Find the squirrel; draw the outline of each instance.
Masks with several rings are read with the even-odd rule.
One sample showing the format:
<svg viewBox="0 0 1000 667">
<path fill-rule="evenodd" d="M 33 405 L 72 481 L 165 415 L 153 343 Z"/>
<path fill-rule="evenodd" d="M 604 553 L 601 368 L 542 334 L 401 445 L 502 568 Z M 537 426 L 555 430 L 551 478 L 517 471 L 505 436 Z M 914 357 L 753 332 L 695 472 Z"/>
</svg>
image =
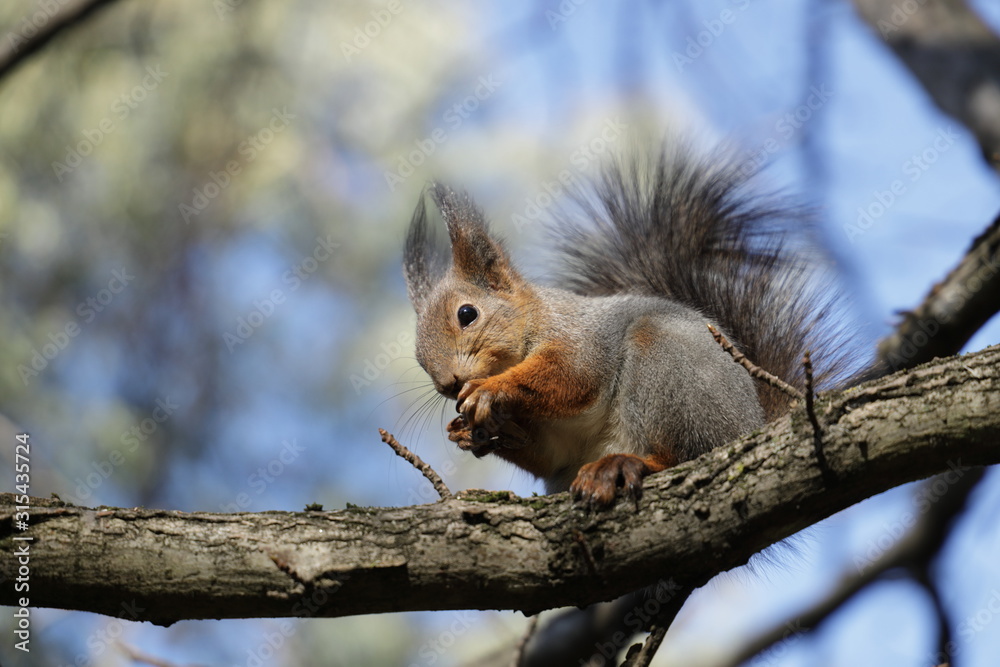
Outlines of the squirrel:
<svg viewBox="0 0 1000 667">
<path fill-rule="evenodd" d="M 553 287 L 528 282 L 515 267 L 504 244 L 468 195 L 435 182 L 427 188 L 446 225 L 451 252 L 435 242 L 422 195 L 407 232 L 403 266 L 408 295 L 417 313 L 416 357 L 440 394 L 456 401 L 459 415 L 447 425 L 448 438 L 478 457 L 493 453 L 543 480 L 548 493 L 570 490 L 575 499 L 596 507 L 608 506 L 623 494 L 638 502 L 644 477 L 698 456 L 755 429 L 789 411 L 793 399 L 753 377 L 717 344 L 706 325 L 712 325 L 755 365 L 801 389 L 803 351 L 828 362 L 825 377 L 844 370 L 835 335 L 820 321 L 841 299 L 816 280 L 823 259 L 802 232 L 806 214 L 778 197 L 754 193 L 754 176 L 727 154 L 700 155 L 683 144 L 664 148 L 652 156 L 613 161 L 588 187 L 574 191 L 568 207 L 555 214 L 549 232 L 562 263 Z"/>
</svg>

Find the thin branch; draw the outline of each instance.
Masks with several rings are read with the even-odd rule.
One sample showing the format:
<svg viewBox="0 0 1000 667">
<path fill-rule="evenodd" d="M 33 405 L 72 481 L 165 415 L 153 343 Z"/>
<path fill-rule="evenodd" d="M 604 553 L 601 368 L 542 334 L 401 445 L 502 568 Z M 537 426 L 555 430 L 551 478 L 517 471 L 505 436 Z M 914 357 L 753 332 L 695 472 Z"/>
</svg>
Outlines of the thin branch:
<svg viewBox="0 0 1000 667">
<path fill-rule="evenodd" d="M 1000 215 L 973 243 L 959 264 L 940 282 L 933 286 L 920 305 L 912 311 L 902 313 L 903 320 L 894 332 L 879 343 L 879 363 L 888 371 L 910 368 L 938 357 L 946 357 L 957 353 L 972 336 L 994 315 L 1000 310 Z"/>
<path fill-rule="evenodd" d="M 591 573 L 596 576 L 598 573 L 598 568 L 585 535 L 579 530 L 575 530 L 573 534 L 574 541 L 579 545 L 583 557 Z"/>
<path fill-rule="evenodd" d="M 984 158 L 993 170 L 1000 170 L 1000 38 L 976 13 L 966 0 L 921 0 L 908 6 L 889 0 L 853 0 L 860 14 L 889 46 L 904 65 L 909 68 L 941 110 L 961 122 L 977 139 Z M 956 135 L 946 137 L 952 142 Z"/>
<path fill-rule="evenodd" d="M 420 459 L 420 457 L 398 442 L 396 438 L 385 430 L 380 428 L 379 432 L 383 442 L 389 445 L 397 455 L 409 462 L 429 480 L 439 495 L 442 500 L 448 500 L 454 497 L 454 496 L 441 477 L 435 472 L 431 466 Z"/>
<path fill-rule="evenodd" d="M 654 626 L 644 643 L 640 645 L 638 644 L 632 647 L 641 646 L 637 652 L 630 649 L 628 657 L 621 667 L 648 667 L 660 646 L 667 632 L 670 623 L 660 626 Z"/>
<path fill-rule="evenodd" d="M 511 667 L 522 667 L 525 654 L 525 650 L 531 638 L 533 637 L 538 625 L 540 616 L 536 614 L 530 617 L 529 622 L 523 634 L 515 648 L 515 652 L 511 663 Z"/>
<path fill-rule="evenodd" d="M 948 663 L 952 662 L 954 645 L 952 641 L 952 623 L 939 591 L 938 586 L 931 576 L 927 562 L 923 567 L 917 568 L 913 575 L 915 580 L 922 585 L 927 593 L 933 607 L 938 626 L 938 650 L 936 658 Z"/>
<path fill-rule="evenodd" d="M 809 350 L 804 353 L 803 360 L 803 366 L 805 378 L 805 407 L 807 415 L 812 426 L 817 439 L 821 439 L 822 431 L 815 411 L 814 400 L 814 384 L 813 367 Z"/>
<path fill-rule="evenodd" d="M 581 664 L 599 664 L 602 659 L 607 665 L 637 632 L 635 621 L 647 599 L 642 591 L 627 594 L 612 601 L 593 604 L 581 609 L 575 609 L 553 614 L 542 627 L 538 629 L 526 648 L 522 667 L 576 667 Z M 674 595 L 673 588 L 666 590 L 668 586 L 657 586 L 656 600 Z"/>
<path fill-rule="evenodd" d="M 1000 306 L 1000 279 L 1000 216 L 996 221 L 974 241 L 967 255 L 942 283 L 932 289 L 923 306 L 902 322 L 896 333 L 884 340 L 880 346 L 880 360 L 855 381 L 882 377 L 892 370 L 913 367 L 937 357 L 944 357 L 957 353 L 964 344 Z M 805 397 L 788 384 L 781 388 L 779 379 L 752 364 L 710 324 L 709 329 L 717 342 L 754 376 L 798 399 Z M 824 467 L 825 457 L 822 447 L 820 426 L 815 410 L 814 390 L 809 388 L 807 379 L 807 392 L 810 400 L 806 410 L 816 436 L 814 447 L 825 480 L 829 482 L 828 466 Z M 574 625 L 590 628 L 590 618 L 582 611 L 566 612 L 559 620 L 561 626 Z M 616 623 L 612 622 L 592 630 L 596 636 L 608 636 L 619 631 Z M 927 347 L 926 331 L 935 325 L 942 333 L 933 340 L 933 350 Z M 938 313 L 934 321 L 928 319 L 923 313 Z M 778 640 L 788 634 L 783 627 Z"/>
<path fill-rule="evenodd" d="M 910 569 L 923 568 L 938 553 L 956 519 L 965 509 L 969 495 L 985 473 L 982 468 L 963 471 L 913 529 L 876 561 L 863 569 L 860 573 L 845 575 L 834 589 L 823 599 L 806 612 L 763 633 L 749 642 L 724 665 L 728 667 L 737 667 L 786 638 L 790 627 L 802 632 L 816 628 L 858 593 L 889 574 L 902 568 Z M 937 610 L 939 601 L 932 598 Z M 943 635 L 946 639 L 949 633 L 945 630 Z"/>
<path fill-rule="evenodd" d="M 643 504 L 638 512 L 625 502 L 597 514 L 578 509 L 566 493 L 524 499 L 488 492 L 407 508 L 356 508 L 325 512 L 201 513 L 103 507 L 100 511 L 31 498 L 27 533 L 14 524 L 18 504 L 13 494 L 0 494 L 0 552 L 15 552 L 18 537 L 31 536 L 31 606 L 77 609 L 118 616 L 123 602 L 135 602 L 137 619 L 163 624 L 191 618 L 276 617 L 332 617 L 391 611 L 457 609 L 514 609 L 532 613 L 552 607 L 588 605 L 652 585 L 658 573 L 668 573 L 674 587 L 699 587 L 720 572 L 744 564 L 754 553 L 852 504 L 900 484 L 950 470 L 969 476 L 965 466 L 1000 464 L 1000 346 L 978 353 L 925 366 L 842 392 L 827 392 L 817 402 L 825 421 L 824 451 L 842 482 L 831 486 L 820 484 L 802 408 L 739 440 L 645 479 Z M 599 573 L 595 577 L 573 539 L 575 530 L 584 534 Z M 0 559 L 0 576 L 15 578 L 16 559 Z M 0 587 L 0 604 L 18 604 L 12 587 Z"/>
<path fill-rule="evenodd" d="M 732 345 L 713 325 L 707 324 L 708 328 L 716 342 L 738 363 L 748 371 L 752 377 L 756 378 L 779 390 L 793 398 L 799 400 L 803 399 L 803 394 L 793 387 L 779 378 L 756 365 Z"/>
<path fill-rule="evenodd" d="M 635 597 L 646 598 L 649 593 L 655 595 L 654 599 L 663 605 L 647 621 L 645 629 L 649 632 L 645 642 L 633 645 L 629 650 L 622 667 L 646 667 L 652 662 L 668 631 L 687 599 L 693 593 L 694 587 L 682 587 L 674 585 L 664 597 L 659 588 L 655 589 L 655 593 L 648 591 L 639 591 Z M 643 600 L 643 609 L 645 609 L 647 600 Z"/>
<path fill-rule="evenodd" d="M 76 25 L 80 24 L 103 8 L 115 2 L 115 0 L 82 0 L 74 6 L 69 7 L 58 13 L 46 17 L 45 10 L 34 11 L 33 15 L 25 17 L 26 25 L 34 30 L 28 35 L 11 30 L 3 38 L 4 47 L 0 49 L 0 81 L 32 56 L 38 52 L 60 33 Z M 38 15 L 45 16 L 46 20 L 42 26 L 37 25 L 34 20 Z"/>
<path fill-rule="evenodd" d="M 134 663 L 148 665 L 151 667 L 180 667 L 174 663 L 168 661 L 145 653 L 134 647 L 122 641 L 118 641 L 115 647 Z"/>
<path fill-rule="evenodd" d="M 833 484 L 836 480 L 836 474 L 830 467 L 823 450 L 823 432 L 815 410 L 815 400 L 813 366 L 811 360 L 811 352 L 806 350 L 803 357 L 803 366 L 805 378 L 805 410 L 813 430 L 814 449 L 817 463 L 826 484 Z"/>
<path fill-rule="evenodd" d="M 622 596 L 614 601 L 592 605 L 583 609 L 568 611 L 554 617 L 538 632 L 528 648 L 524 667 L 576 667 L 580 664 L 606 664 L 641 632 L 651 632 L 657 627 L 668 628 L 694 589 L 690 586 L 683 586 L 674 578 L 660 580 L 654 585 Z"/>
</svg>

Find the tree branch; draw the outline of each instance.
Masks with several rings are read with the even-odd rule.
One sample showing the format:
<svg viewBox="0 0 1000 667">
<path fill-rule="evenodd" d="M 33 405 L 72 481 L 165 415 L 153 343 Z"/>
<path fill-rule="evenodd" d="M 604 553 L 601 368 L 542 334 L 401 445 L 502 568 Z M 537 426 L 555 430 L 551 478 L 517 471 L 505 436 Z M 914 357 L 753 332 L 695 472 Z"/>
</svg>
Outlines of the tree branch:
<svg viewBox="0 0 1000 667">
<path fill-rule="evenodd" d="M 985 159 L 994 170 L 1000 170 L 1000 39 L 963 0 L 923 0 L 918 3 L 901 3 L 890 0 L 853 0 L 858 12 L 881 36 L 918 79 L 940 109 L 965 125 L 977 139 Z"/>
<path fill-rule="evenodd" d="M 753 553 L 856 502 L 900 484 L 948 470 L 1000 462 L 1000 346 L 922 367 L 817 399 L 816 412 L 824 422 L 824 452 L 838 483 L 824 487 L 814 456 L 812 429 L 801 409 L 758 432 L 648 479 L 642 508 L 637 513 L 627 502 L 605 512 L 590 513 L 573 506 L 567 494 L 521 499 L 507 493 L 466 492 L 449 501 L 409 508 L 373 508 L 328 512 L 211 514 L 139 509 L 89 509 L 36 500 L 27 533 L 15 533 L 13 495 L 0 494 L 0 550 L 10 554 L 20 544 L 14 538 L 30 535 L 30 604 L 118 615 L 123 602 L 136 605 L 138 618 L 164 624 L 191 618 L 334 616 L 409 610 L 513 608 L 531 613 L 541 609 L 606 600 L 666 578 L 685 586 L 699 586 L 717 573 L 745 563 Z M 573 536 L 583 532 L 598 570 L 594 575 Z M 16 558 L 0 560 L 0 575 L 16 577 Z M 18 595 L 11 586 L 0 587 L 0 604 L 14 604 Z"/>
<path fill-rule="evenodd" d="M 954 354 L 1000 309 L 1000 215 L 974 242 L 962 260 L 941 282 L 934 285 L 921 304 L 915 310 L 902 313 L 904 319 L 893 333 L 879 343 L 879 360 L 883 368 L 897 370 Z"/>
<path fill-rule="evenodd" d="M 911 368 L 934 359 L 957 354 L 970 337 L 1000 308 L 1000 216 L 974 242 L 958 265 L 939 283 L 934 286 L 917 310 L 904 312 L 904 317 L 894 332 L 881 341 L 875 363 L 856 378 L 872 380 L 894 371 Z M 624 617 L 629 610 L 628 599 L 622 604 L 606 610 L 589 609 L 568 611 L 538 632 L 528 651 L 525 665 L 572 666 L 587 658 L 595 647 L 620 644 L 614 637 L 630 638 L 636 627 L 626 627 Z M 817 456 L 822 457 L 821 430 L 807 401 L 805 407 L 814 431 Z M 717 342 L 732 354 L 734 349 L 720 334 L 709 327 Z M 564 655 L 558 657 L 543 647 L 546 643 L 561 647 Z M 766 380 L 768 375 L 750 364 L 747 370 L 756 377 Z M 788 632 L 786 624 L 774 630 L 774 636 L 784 636 Z M 678 598 L 684 600 L 693 589 L 687 588 Z M 746 366 L 749 362 L 734 356 L 734 360 Z M 824 471 L 822 460 L 817 462 Z M 549 636 L 550 625 L 554 636 Z M 677 603 L 674 613 L 681 607 Z"/>
<path fill-rule="evenodd" d="M 749 643 L 725 664 L 729 667 L 738 667 L 771 646 L 785 639 L 793 628 L 796 634 L 813 630 L 858 593 L 890 573 L 901 568 L 916 570 L 921 574 L 920 581 L 930 593 L 936 611 L 941 618 L 940 628 L 942 648 L 950 645 L 949 629 L 936 588 L 926 575 L 929 565 L 936 557 L 956 519 L 966 508 L 968 497 L 983 475 L 982 468 L 968 471 L 956 478 L 913 530 L 906 534 L 883 555 L 859 572 L 846 574 L 830 593 L 811 608 L 797 617 L 771 629 Z M 946 650 L 941 652 L 946 659 L 950 651 Z"/>
<path fill-rule="evenodd" d="M 24 19 L 20 28 L 17 24 L 4 35 L 0 55 L 0 81 L 25 61 L 38 52 L 60 33 L 73 26 L 81 23 L 107 5 L 111 4 L 116 0 L 82 0 L 74 5 L 58 13 L 50 15 L 45 11 L 40 9 Z M 46 20 L 36 23 L 39 16 Z"/>
</svg>

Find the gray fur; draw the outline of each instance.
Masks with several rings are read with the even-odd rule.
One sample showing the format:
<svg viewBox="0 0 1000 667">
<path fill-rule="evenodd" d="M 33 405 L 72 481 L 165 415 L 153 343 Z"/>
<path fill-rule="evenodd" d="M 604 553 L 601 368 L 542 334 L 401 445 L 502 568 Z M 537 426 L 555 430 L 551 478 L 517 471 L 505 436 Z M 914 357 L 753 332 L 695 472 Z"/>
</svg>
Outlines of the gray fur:
<svg viewBox="0 0 1000 667">
<path fill-rule="evenodd" d="M 541 339 L 572 330 L 573 365 L 601 373 L 599 384 L 606 389 L 591 411 L 606 427 L 590 432 L 591 440 L 564 450 L 573 454 L 554 478 L 546 480 L 549 493 L 566 490 L 581 465 L 609 454 L 622 453 L 646 454 L 665 443 L 672 444 L 679 461 L 687 460 L 764 424 L 764 417 L 752 378 L 714 340 L 705 326 L 710 322 L 696 311 L 666 299 L 639 295 L 587 297 L 553 287 L 540 290 L 544 302 L 550 307 L 550 330 L 541 332 Z M 632 339 L 638 326 L 655 329 L 655 338 L 647 349 L 637 346 Z M 533 437 L 543 440 L 551 424 L 538 425 Z"/>
<path fill-rule="evenodd" d="M 782 197 L 761 193 L 744 166 L 722 151 L 701 157 L 682 142 L 664 149 L 659 155 L 609 164 L 595 184 L 575 191 L 571 204 L 559 210 L 550 229 L 562 267 L 558 285 L 585 295 L 642 294 L 668 298 L 690 307 L 715 322 L 754 363 L 794 385 L 802 387 L 801 354 L 809 348 L 820 371 L 820 379 L 828 384 L 845 374 L 850 363 L 840 331 L 829 325 L 830 316 L 842 310 L 842 298 L 830 274 L 829 259 L 816 247 L 808 214 Z"/>
<path fill-rule="evenodd" d="M 407 239 L 404 266 L 409 295 L 418 314 L 417 357 L 441 393 L 454 399 L 467 382 L 496 375 L 508 367 L 496 359 L 524 360 L 541 349 L 559 349 L 582 386 L 600 387 L 597 398 L 572 417 L 543 419 L 527 410 L 520 423 L 543 466 L 549 492 L 566 490 L 582 466 L 610 454 L 649 455 L 666 452 L 680 463 L 758 427 L 787 408 L 788 398 L 753 380 L 713 339 L 705 325 L 713 324 L 758 366 L 800 387 L 802 352 L 810 348 L 828 378 L 836 376 L 847 357 L 839 352 L 835 332 L 818 324 L 838 306 L 838 293 L 815 281 L 822 256 L 809 245 L 802 212 L 778 199 L 751 194 L 748 176 L 724 156 L 700 160 L 681 145 L 652 159 L 612 165 L 591 188 L 577 193 L 574 205 L 560 214 L 552 228 L 563 269 L 556 288 L 527 284 L 512 266 L 501 242 L 492 235 L 483 215 L 467 195 L 436 184 L 429 189 L 453 241 L 450 254 L 434 244 L 423 200 L 416 209 Z M 455 313 L 463 303 L 474 304 L 482 315 L 467 331 L 455 324 Z"/>
</svg>

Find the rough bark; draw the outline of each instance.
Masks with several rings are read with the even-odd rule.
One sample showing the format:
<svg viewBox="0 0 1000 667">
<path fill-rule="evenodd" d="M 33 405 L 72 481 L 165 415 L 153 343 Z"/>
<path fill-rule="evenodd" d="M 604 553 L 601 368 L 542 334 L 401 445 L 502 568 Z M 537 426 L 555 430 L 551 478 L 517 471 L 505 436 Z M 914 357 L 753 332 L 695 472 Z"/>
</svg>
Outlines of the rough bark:
<svg viewBox="0 0 1000 667">
<path fill-rule="evenodd" d="M 801 408 L 769 427 L 686 464 L 649 478 L 639 511 L 623 503 L 608 512 L 590 513 L 573 506 L 566 494 L 522 499 L 503 493 L 465 493 L 452 500 L 409 508 L 366 508 L 324 512 L 215 514 L 116 508 L 88 509 L 35 499 L 28 532 L 15 531 L 12 495 L 0 495 L 0 574 L 15 577 L 14 537 L 31 535 L 30 604 L 119 615 L 124 604 L 137 606 L 140 618 L 162 624 L 193 618 L 332 616 L 410 610 L 469 609 L 516 609 L 527 611 L 608 599 L 660 580 L 683 586 L 699 585 L 716 574 L 746 562 L 753 553 L 856 502 L 903 483 L 945 471 L 1000 462 L 1000 346 L 977 353 L 938 362 L 819 399 L 816 408 L 823 426 L 823 451 L 836 479 L 827 486 L 816 463 L 812 428 Z M 16 594 L 10 585 L 0 587 L 0 604 L 13 604 Z"/>
</svg>

